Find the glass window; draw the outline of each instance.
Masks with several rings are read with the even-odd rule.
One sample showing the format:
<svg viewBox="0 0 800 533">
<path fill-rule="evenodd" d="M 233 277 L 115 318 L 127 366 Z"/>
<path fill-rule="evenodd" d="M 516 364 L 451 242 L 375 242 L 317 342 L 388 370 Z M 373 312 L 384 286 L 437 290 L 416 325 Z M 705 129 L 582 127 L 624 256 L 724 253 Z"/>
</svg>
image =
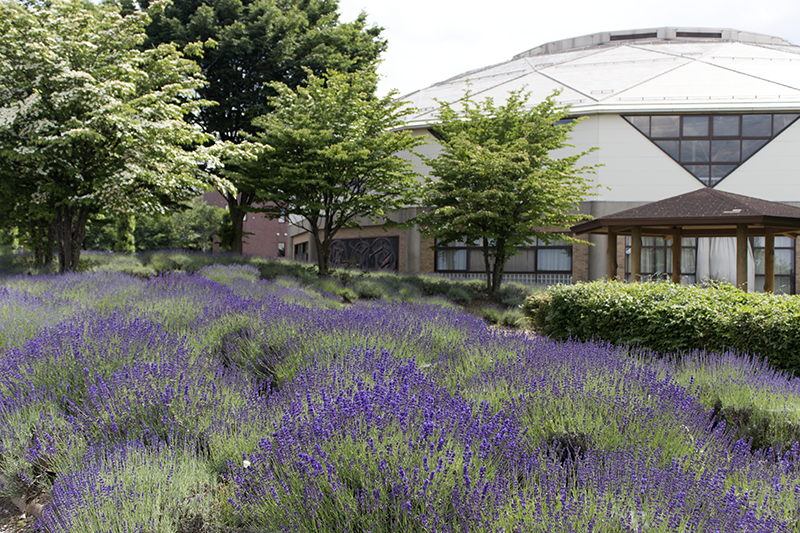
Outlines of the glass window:
<svg viewBox="0 0 800 533">
<path fill-rule="evenodd" d="M 771 127 L 772 117 L 769 115 L 742 115 L 742 137 L 771 137 Z"/>
<path fill-rule="evenodd" d="M 285 257 L 286 247 L 286 243 L 282 242 L 278 243 L 278 257 Z"/>
<path fill-rule="evenodd" d="M 650 116 L 631 116 L 626 119 L 632 124 L 640 131 L 644 134 L 648 136 L 650 135 Z"/>
<path fill-rule="evenodd" d="M 485 272 L 485 267 L 483 253 L 482 249 L 478 248 L 469 248 L 468 253 L 468 259 L 469 271 L 478 272 Z M 493 263 L 490 258 L 490 264 Z"/>
<path fill-rule="evenodd" d="M 684 165 L 684 168 L 697 178 L 704 183 L 708 185 L 710 174 L 710 170 L 708 165 Z"/>
<path fill-rule="evenodd" d="M 683 127 L 682 136 L 687 137 L 709 137 L 709 116 L 685 116 L 683 119 Z"/>
<path fill-rule="evenodd" d="M 508 271 L 525 272 L 532 272 L 536 270 L 536 253 L 535 249 L 525 249 L 508 260 L 505 266 L 504 270 Z M 483 261 L 481 256 L 480 260 Z"/>
<path fill-rule="evenodd" d="M 709 141 L 705 140 L 701 141 L 681 141 L 681 162 L 709 162 Z"/>
<path fill-rule="evenodd" d="M 467 249 L 451 250 L 437 250 L 437 270 L 466 270 L 467 256 Z"/>
<path fill-rule="evenodd" d="M 760 149 L 762 147 L 770 141 L 763 139 L 742 139 L 742 159 L 743 161 L 747 159 Z"/>
<path fill-rule="evenodd" d="M 796 120 L 799 115 L 795 114 L 775 114 L 774 117 L 774 135 L 777 135 L 779 133 L 790 124 Z"/>
<path fill-rule="evenodd" d="M 774 293 L 779 294 L 794 294 L 795 290 L 795 240 L 787 237 L 774 237 Z M 756 276 L 754 290 L 759 292 L 763 291 L 765 279 L 765 237 L 752 237 L 750 241 L 752 246 L 755 262 L 755 272 Z"/>
<path fill-rule="evenodd" d="M 571 249 L 543 249 L 541 248 L 537 250 L 538 271 L 571 271 L 572 267 L 571 262 Z"/>
<path fill-rule="evenodd" d="M 711 162 L 739 162 L 740 158 L 740 140 L 711 140 Z"/>
<path fill-rule="evenodd" d="M 736 115 L 722 115 L 713 117 L 713 137 L 739 137 L 739 128 L 740 116 Z"/>
<path fill-rule="evenodd" d="M 657 115 L 651 117 L 651 131 L 650 136 L 654 138 L 665 137 L 679 137 L 680 116 L 667 116 Z"/>
<path fill-rule="evenodd" d="M 792 274 L 793 268 L 792 270 L 794 255 L 794 249 L 778 248 L 776 246 L 775 250 L 774 271 L 775 275 L 788 275 Z"/>
<path fill-rule="evenodd" d="M 783 129 L 800 117 L 798 113 L 781 114 L 690 115 L 682 116 L 675 115 L 629 116 L 624 117 L 661 149 L 706 185 L 712 187 L 729 174 L 766 144 Z M 708 167 L 701 163 L 712 163 Z"/>
<path fill-rule="evenodd" d="M 675 140 L 658 140 L 653 142 L 675 160 L 679 160 L 679 141 Z"/>
<path fill-rule="evenodd" d="M 671 276 L 672 266 L 671 240 L 658 237 L 642 237 L 641 272 L 643 276 L 650 276 L 659 275 L 663 280 L 663 276 Z M 681 277 L 683 283 L 694 283 L 696 271 L 696 256 L 697 250 L 696 239 L 683 237 L 681 241 Z M 630 275 L 630 256 L 631 238 L 626 236 L 626 273 Z"/>
</svg>

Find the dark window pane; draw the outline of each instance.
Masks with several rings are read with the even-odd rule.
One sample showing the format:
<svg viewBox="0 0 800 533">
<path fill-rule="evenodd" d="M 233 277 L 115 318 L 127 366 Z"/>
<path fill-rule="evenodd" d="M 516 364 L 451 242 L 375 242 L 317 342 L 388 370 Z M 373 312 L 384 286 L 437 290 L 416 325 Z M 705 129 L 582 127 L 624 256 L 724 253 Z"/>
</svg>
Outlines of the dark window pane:
<svg viewBox="0 0 800 533">
<path fill-rule="evenodd" d="M 783 276 L 777 277 L 776 275 L 775 281 L 775 285 L 774 294 L 791 294 L 791 277 L 787 276 Z M 763 288 L 763 282 L 762 285 Z"/>
<path fill-rule="evenodd" d="M 627 120 L 646 136 L 649 136 L 650 132 L 650 116 L 627 116 Z"/>
<path fill-rule="evenodd" d="M 767 137 L 771 136 L 771 115 L 742 115 L 742 133 L 743 137 Z"/>
<path fill-rule="evenodd" d="M 671 157 L 677 161 L 679 157 L 679 141 L 675 140 L 662 140 L 658 141 L 652 141 Z"/>
<path fill-rule="evenodd" d="M 778 114 L 773 116 L 774 122 L 774 135 L 776 135 L 797 118 L 799 116 L 796 114 Z"/>
<path fill-rule="evenodd" d="M 739 136 L 739 123 L 740 117 L 737 115 L 725 116 L 713 116 L 713 136 L 716 137 Z"/>
<path fill-rule="evenodd" d="M 571 255 L 571 250 L 563 249 L 540 249 L 538 252 L 538 271 L 562 271 L 571 272 L 572 268 Z"/>
<path fill-rule="evenodd" d="M 792 266 L 793 264 L 794 250 L 788 249 L 775 249 L 774 273 L 777 275 L 791 275 L 793 270 Z"/>
<path fill-rule="evenodd" d="M 742 139 L 742 161 L 746 160 L 762 147 L 769 142 L 768 140 L 754 139 Z"/>
<path fill-rule="evenodd" d="M 441 250 L 437 251 L 437 270 L 466 270 L 467 249 L 462 249 L 460 250 Z"/>
<path fill-rule="evenodd" d="M 661 273 L 665 272 L 665 248 L 642 248 L 641 267 L 641 271 L 644 273 Z"/>
<path fill-rule="evenodd" d="M 481 272 L 485 271 L 485 266 L 484 262 L 483 253 L 481 249 L 476 250 L 471 248 L 468 252 L 468 259 L 469 271 L 476 272 Z"/>
<path fill-rule="evenodd" d="M 681 251 L 681 272 L 684 274 L 694 274 L 696 270 L 696 264 L 695 266 L 696 256 L 696 248 L 683 248 Z"/>
<path fill-rule="evenodd" d="M 736 169 L 738 165 L 712 165 L 710 177 L 717 180 L 725 177 L 731 172 Z"/>
<path fill-rule="evenodd" d="M 709 165 L 684 165 L 684 168 L 697 178 L 707 185 L 709 184 Z"/>
<path fill-rule="evenodd" d="M 758 276 L 763 276 L 765 272 L 764 268 L 765 264 L 765 252 L 764 248 L 757 248 L 753 250 L 755 262 L 755 274 Z"/>
<path fill-rule="evenodd" d="M 713 140 L 711 143 L 711 162 L 739 162 L 740 151 L 739 140 Z"/>
<path fill-rule="evenodd" d="M 681 141 L 681 162 L 709 162 L 709 141 L 706 140 L 702 141 L 685 141 Z"/>
<path fill-rule="evenodd" d="M 671 137 L 675 138 L 679 137 L 679 132 L 680 116 L 653 116 L 651 119 L 651 137 L 655 138 L 664 137 Z"/>
<path fill-rule="evenodd" d="M 683 116 L 683 131 L 682 133 L 684 137 L 705 137 L 709 136 L 709 116 Z"/>
</svg>

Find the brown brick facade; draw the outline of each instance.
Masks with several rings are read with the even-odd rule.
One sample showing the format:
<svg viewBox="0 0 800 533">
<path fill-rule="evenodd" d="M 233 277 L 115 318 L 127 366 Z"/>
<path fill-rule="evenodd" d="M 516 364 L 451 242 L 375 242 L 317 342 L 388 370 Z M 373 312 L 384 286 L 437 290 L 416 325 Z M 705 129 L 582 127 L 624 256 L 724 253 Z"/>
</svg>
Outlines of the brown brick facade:
<svg viewBox="0 0 800 533">
<path fill-rule="evenodd" d="M 572 279 L 573 283 L 580 282 L 589 282 L 589 244 L 575 243 L 572 246 Z M 588 235 L 584 235 L 582 236 L 576 236 L 574 237 L 587 243 L 589 242 Z"/>
<path fill-rule="evenodd" d="M 245 234 L 243 241 L 243 255 L 255 255 L 267 257 L 279 257 L 279 244 L 283 243 L 286 257 L 292 256 L 292 252 L 288 250 L 288 224 L 277 219 L 269 219 L 258 213 L 247 213 L 243 225 L 243 230 Z M 218 191 L 209 191 L 202 196 L 209 205 L 220 207 L 227 207 L 227 202 Z"/>
<path fill-rule="evenodd" d="M 431 248 L 435 245 L 435 240 L 431 238 L 429 239 L 423 238 L 421 239 L 420 254 L 420 273 L 435 273 L 435 251 Z"/>
</svg>

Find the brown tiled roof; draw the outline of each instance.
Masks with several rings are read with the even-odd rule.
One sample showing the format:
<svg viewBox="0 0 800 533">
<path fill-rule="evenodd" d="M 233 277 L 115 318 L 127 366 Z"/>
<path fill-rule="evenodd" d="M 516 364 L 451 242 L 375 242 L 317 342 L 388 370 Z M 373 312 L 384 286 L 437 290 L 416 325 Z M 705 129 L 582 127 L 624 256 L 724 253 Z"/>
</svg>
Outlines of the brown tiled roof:
<svg viewBox="0 0 800 533">
<path fill-rule="evenodd" d="M 573 233 L 606 232 L 609 226 L 625 227 L 634 225 L 639 226 L 682 227 L 691 226 L 699 228 L 704 226 L 733 227 L 738 224 L 745 224 L 769 227 L 788 228 L 800 228 L 800 208 L 784 204 L 707 188 L 703 188 L 698 190 L 619 212 L 577 225 L 572 228 Z"/>
</svg>

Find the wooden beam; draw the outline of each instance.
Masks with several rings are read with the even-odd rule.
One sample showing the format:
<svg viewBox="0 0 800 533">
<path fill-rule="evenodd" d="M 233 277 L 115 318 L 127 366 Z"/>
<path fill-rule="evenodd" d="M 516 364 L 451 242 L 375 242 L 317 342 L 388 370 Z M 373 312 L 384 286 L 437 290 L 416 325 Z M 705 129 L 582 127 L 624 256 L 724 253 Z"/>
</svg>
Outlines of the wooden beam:
<svg viewBox="0 0 800 533">
<path fill-rule="evenodd" d="M 631 282 L 637 282 L 641 281 L 641 250 L 642 246 L 641 233 L 641 226 L 634 226 L 631 231 L 631 251 L 630 255 L 631 277 Z"/>
<path fill-rule="evenodd" d="M 736 230 L 736 237 L 737 241 L 736 252 L 736 287 L 746 292 L 748 289 L 747 275 L 748 227 L 746 224 L 738 224 Z"/>
<path fill-rule="evenodd" d="M 765 276 L 763 289 L 765 293 L 774 293 L 774 267 L 775 263 L 774 244 L 774 236 L 771 232 L 767 231 L 765 238 L 765 247 L 764 251 L 765 257 Z"/>
<path fill-rule="evenodd" d="M 681 264 L 682 252 L 680 231 L 679 229 L 677 234 L 672 236 L 672 242 L 671 246 L 672 256 L 672 282 L 676 284 L 681 284 Z"/>
<path fill-rule="evenodd" d="M 616 231 L 609 227 L 608 232 L 607 257 L 607 280 L 617 280 L 617 270 L 618 266 L 617 261 L 617 235 Z"/>
</svg>

